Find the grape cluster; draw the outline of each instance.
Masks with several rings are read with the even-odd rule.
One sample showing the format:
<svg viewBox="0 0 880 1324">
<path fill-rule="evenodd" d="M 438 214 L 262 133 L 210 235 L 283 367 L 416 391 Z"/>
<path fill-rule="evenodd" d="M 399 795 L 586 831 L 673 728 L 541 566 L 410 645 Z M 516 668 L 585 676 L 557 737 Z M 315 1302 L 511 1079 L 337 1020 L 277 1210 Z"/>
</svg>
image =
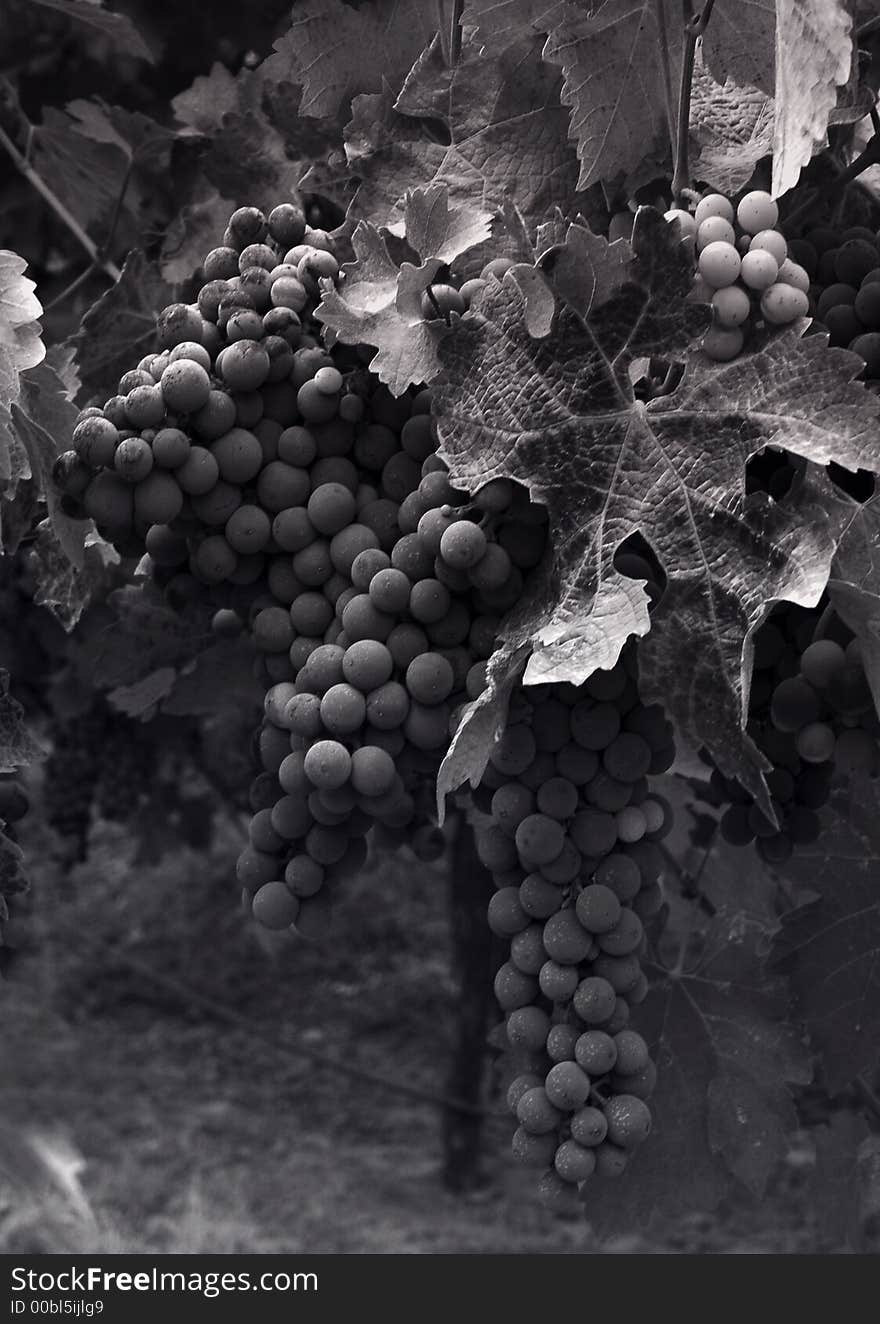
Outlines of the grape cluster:
<svg viewBox="0 0 880 1324">
<path fill-rule="evenodd" d="M 736 846 L 754 845 L 760 857 L 770 864 L 783 864 L 798 846 L 814 842 L 821 832 L 818 812 L 829 800 L 833 776 L 876 776 L 880 766 L 880 726 L 863 665 L 858 641 L 838 617 L 821 606 L 810 610 L 786 604 L 756 634 L 748 733 L 773 766 L 766 778 L 777 823 L 771 821 L 739 783 L 713 770 L 710 783 L 717 802 L 727 805 L 719 823 L 723 839 Z"/>
<path fill-rule="evenodd" d="M 430 788 L 459 707 L 480 692 L 500 620 L 521 596 L 524 575 L 543 558 L 548 515 L 506 479 L 487 483 L 472 499 L 454 488 L 438 456 L 428 390 L 411 390 L 398 400 L 364 370 L 365 352 L 341 345 L 323 349 L 314 315 L 322 281 L 336 280 L 340 272 L 329 235 L 308 226 L 296 203 L 284 203 L 265 216 L 254 207 L 239 208 L 231 217 L 221 246 L 208 253 L 197 299 L 166 308 L 158 319 L 159 351 L 145 356 L 103 407 L 85 410 L 54 473 L 70 514 L 88 514 L 125 555 L 150 556 L 154 576 L 175 606 L 208 598 L 215 605 L 212 627 L 220 637 L 247 632 L 258 650 L 256 673 L 266 690 L 264 720 L 254 742 L 261 769 L 251 788 L 250 842 L 237 869 L 254 917 L 269 927 L 319 931 L 327 905 L 324 881 L 361 867 L 371 827 L 387 842 L 405 840 L 423 858 L 435 858 L 444 843 L 429 817 Z M 501 259 L 464 287 L 435 283 L 422 300 L 427 319 L 463 312 L 481 284 L 511 264 Z"/>
<path fill-rule="evenodd" d="M 723 363 L 737 357 L 744 347 L 749 326 L 760 320 L 771 326 L 784 325 L 810 313 L 810 274 L 791 254 L 785 237 L 777 228 L 778 206 L 768 193 L 756 189 L 744 195 L 736 206 L 722 194 L 712 193 L 701 198 L 694 213 L 677 208 L 667 211 L 666 220 L 677 222 L 683 235 L 694 239 L 698 271 L 690 298 L 712 305 L 713 323 L 703 337 L 702 348 L 707 357 Z"/>
<path fill-rule="evenodd" d="M 542 686 L 533 701 L 517 691 L 505 733 L 494 751 L 476 799 L 488 817 L 477 826 L 477 849 L 497 888 L 489 907 L 489 927 L 510 942 L 510 957 L 497 974 L 494 991 L 506 1018 L 506 1038 L 522 1064 L 507 1097 L 518 1122 L 512 1149 L 519 1160 L 547 1169 L 541 1181 L 542 1194 L 551 1199 L 577 1187 L 593 1174 L 618 1176 L 652 1127 L 648 1100 L 657 1076 L 644 1039 L 629 1026 L 630 1008 L 644 1000 L 648 986 L 639 961 L 645 947 L 644 924 L 661 909 L 663 857 L 657 844 L 672 826 L 668 804 L 649 790 L 648 776 L 668 770 L 675 756 L 671 729 L 661 708 L 640 703 L 634 655 L 628 650 L 612 671 L 597 671 L 582 686 Z"/>
<path fill-rule="evenodd" d="M 817 227 L 803 238 L 792 241 L 791 248 L 799 254 L 799 260 L 810 275 L 817 319 L 813 328 L 828 331 L 830 345 L 848 347 L 866 360 L 865 376 L 871 389 L 880 389 L 880 251 L 876 235 L 867 227 L 857 226 L 838 232 L 830 227 Z"/>
</svg>

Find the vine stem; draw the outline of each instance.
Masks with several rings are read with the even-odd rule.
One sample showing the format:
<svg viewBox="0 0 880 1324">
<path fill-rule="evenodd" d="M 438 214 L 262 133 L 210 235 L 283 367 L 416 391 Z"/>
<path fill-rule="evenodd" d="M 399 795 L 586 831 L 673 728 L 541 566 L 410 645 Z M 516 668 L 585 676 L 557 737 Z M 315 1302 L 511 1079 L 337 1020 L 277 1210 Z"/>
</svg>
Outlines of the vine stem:
<svg viewBox="0 0 880 1324">
<path fill-rule="evenodd" d="M 464 0 L 453 0 L 448 20 L 446 14 L 447 0 L 436 0 L 437 22 L 441 48 L 445 63 L 448 68 L 454 67 L 457 63 L 460 56 L 461 44 L 461 25 Z"/>
<path fill-rule="evenodd" d="M 10 157 L 15 166 L 55 213 L 91 259 L 92 266 L 103 271 L 114 282 L 119 280 L 121 273 L 118 267 L 109 259 L 103 256 L 99 248 L 63 203 L 46 183 L 40 174 L 34 169 L 0 126 L 0 144 Z"/>
<path fill-rule="evenodd" d="M 675 152 L 675 113 L 674 109 L 670 57 L 667 35 L 666 8 L 665 0 L 654 0 L 655 16 L 658 33 L 658 43 L 663 83 L 669 137 L 673 152 Z"/>
<path fill-rule="evenodd" d="M 827 193 L 841 189 L 851 182 L 872 165 L 880 164 L 880 132 L 875 131 L 863 150 L 850 164 L 822 187 L 814 189 L 795 210 L 783 219 L 787 228 L 796 224 L 812 210 L 818 200 Z"/>
<path fill-rule="evenodd" d="M 689 131 L 694 67 L 697 43 L 707 28 L 714 5 L 714 0 L 706 0 L 701 11 L 696 15 L 692 15 L 690 0 L 684 0 L 685 24 L 684 29 L 685 39 L 678 106 L 677 126 L 674 139 L 675 165 L 672 183 L 673 200 L 677 203 L 681 201 L 685 190 L 690 186 L 689 141 Z"/>
</svg>

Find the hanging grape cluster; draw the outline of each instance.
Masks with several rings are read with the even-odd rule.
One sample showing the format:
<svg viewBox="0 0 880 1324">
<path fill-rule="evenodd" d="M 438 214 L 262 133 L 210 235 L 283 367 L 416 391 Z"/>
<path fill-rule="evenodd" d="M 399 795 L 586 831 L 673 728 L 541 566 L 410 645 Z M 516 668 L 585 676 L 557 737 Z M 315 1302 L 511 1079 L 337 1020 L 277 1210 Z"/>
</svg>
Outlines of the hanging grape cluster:
<svg viewBox="0 0 880 1324">
<path fill-rule="evenodd" d="M 859 643 L 844 623 L 823 601 L 815 610 L 785 604 L 756 633 L 748 732 L 773 767 L 766 776 L 776 822 L 772 821 L 738 782 L 724 777 L 716 768 L 711 775 L 711 788 L 718 803 L 725 806 L 719 823 L 723 839 L 735 846 L 752 845 L 768 864 L 783 864 L 797 848 L 816 841 L 821 831 L 819 812 L 829 800 L 834 777 L 875 777 L 880 769 L 880 725 L 865 672 Z"/>
</svg>

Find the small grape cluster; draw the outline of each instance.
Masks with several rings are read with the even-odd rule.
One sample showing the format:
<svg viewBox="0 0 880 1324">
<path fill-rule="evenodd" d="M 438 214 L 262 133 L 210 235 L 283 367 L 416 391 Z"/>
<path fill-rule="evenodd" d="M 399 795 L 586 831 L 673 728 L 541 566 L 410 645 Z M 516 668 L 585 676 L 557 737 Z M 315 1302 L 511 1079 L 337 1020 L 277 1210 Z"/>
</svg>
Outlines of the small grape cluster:
<svg viewBox="0 0 880 1324">
<path fill-rule="evenodd" d="M 672 827 L 669 804 L 649 790 L 648 776 L 668 770 L 675 756 L 671 729 L 660 706 L 640 703 L 634 654 L 628 650 L 612 671 L 597 671 L 579 688 L 565 684 L 542 687 L 533 701 L 518 690 L 504 735 L 496 746 L 476 797 L 488 818 L 477 823 L 477 849 L 497 888 L 489 907 L 489 927 L 510 942 L 510 957 L 497 974 L 494 992 L 506 1016 L 506 1040 L 521 1059 L 521 1070 L 509 1088 L 508 1102 L 518 1121 L 512 1149 L 519 1160 L 547 1169 L 540 1183 L 544 1198 L 563 1198 L 595 1173 L 610 1177 L 624 1172 L 632 1151 L 649 1135 L 652 1118 L 647 1104 L 657 1076 L 644 1039 L 629 1027 L 630 1009 L 643 1001 L 649 989 L 639 960 L 645 949 L 644 925 L 662 906 L 663 857 L 658 844 Z"/>
<path fill-rule="evenodd" d="M 800 261 L 810 273 L 817 318 L 813 330 L 827 330 L 830 345 L 850 348 L 864 359 L 867 384 L 873 389 L 880 389 L 880 251 L 876 235 L 866 227 L 856 226 L 839 233 L 830 227 L 819 227 L 811 231 L 802 239 L 792 241 L 791 247 L 800 254 Z"/>
<path fill-rule="evenodd" d="M 818 812 L 829 800 L 834 775 L 875 777 L 880 769 L 880 725 L 864 669 L 859 643 L 841 620 L 825 608 L 806 609 L 787 604 L 756 633 L 748 731 L 758 747 L 774 766 L 766 776 L 777 824 L 772 822 L 738 781 L 724 777 L 714 768 L 710 784 L 717 801 L 727 805 L 719 823 L 723 839 L 736 846 L 754 845 L 760 857 L 770 864 L 783 864 L 798 846 L 816 841 L 821 829 Z"/>
<path fill-rule="evenodd" d="M 777 228 L 778 206 L 768 193 L 753 189 L 736 204 L 720 193 L 707 194 L 698 203 L 694 213 L 676 207 L 665 214 L 668 221 L 677 222 L 683 235 L 694 240 L 698 270 L 690 298 L 711 305 L 714 321 L 703 337 L 702 350 L 712 360 L 724 362 L 737 358 L 745 344 L 749 325 L 761 320 L 772 327 L 784 325 L 810 313 L 810 275 L 790 254 L 785 236 Z"/>
<path fill-rule="evenodd" d="M 222 637 L 247 632 L 257 648 L 256 676 L 265 686 L 264 720 L 254 742 L 261 769 L 252 786 L 250 842 L 237 867 L 253 915 L 268 927 L 319 933 L 328 909 L 324 881 L 361 867 L 367 833 L 407 842 L 423 858 L 435 858 L 443 840 L 428 816 L 426 791 L 449 740 L 458 707 L 481 691 L 500 619 L 522 594 L 524 577 L 545 555 L 548 516 L 523 489 L 503 479 L 487 484 L 472 499 L 453 487 L 437 450 L 429 391 L 412 389 L 397 399 L 364 370 L 367 347 L 321 346 L 315 314 L 322 281 L 337 280 L 340 271 L 329 235 L 306 225 L 301 209 L 291 201 L 265 214 L 250 206 L 232 214 L 222 244 L 204 258 L 204 282 L 194 303 L 171 305 L 158 318 L 159 351 L 145 356 L 102 408 L 85 409 L 55 473 L 70 514 L 88 514 L 124 554 L 150 556 L 154 577 L 175 606 L 210 598 L 214 631 Z M 437 283 L 423 297 L 428 319 L 464 311 L 477 288 L 511 264 L 500 259 L 463 287 Z"/>
</svg>

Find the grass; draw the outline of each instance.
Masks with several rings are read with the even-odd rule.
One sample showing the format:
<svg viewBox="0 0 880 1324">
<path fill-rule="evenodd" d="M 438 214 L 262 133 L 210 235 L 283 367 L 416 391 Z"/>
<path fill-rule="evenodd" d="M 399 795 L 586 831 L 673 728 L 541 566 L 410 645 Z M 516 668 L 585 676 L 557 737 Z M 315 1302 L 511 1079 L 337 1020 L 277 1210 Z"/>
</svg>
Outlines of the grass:
<svg viewBox="0 0 880 1324">
<path fill-rule="evenodd" d="M 694 1215 L 648 1239 L 633 1233 L 598 1248 L 581 1217 L 549 1213 L 536 1201 L 534 1176 L 511 1163 L 507 1119 L 487 1123 L 483 1185 L 467 1198 L 443 1189 L 440 1116 L 436 1107 L 343 1075 L 321 1060 L 328 1058 L 442 1094 L 454 1008 L 442 874 L 436 869 L 398 863 L 358 879 L 339 901 L 333 938 L 321 948 L 290 942 L 259 941 L 237 911 L 227 873 L 235 841 L 221 839 L 208 857 L 180 850 L 156 865 L 136 865 L 120 831 L 101 828 L 87 864 L 68 873 L 44 863 L 36 881 L 28 945 L 4 992 L 0 1105 L 0 1252 L 363 1253 L 814 1253 L 819 1250 L 799 1166 L 789 1167 L 759 1210 L 734 1200 L 711 1217 Z M 153 982 L 144 969 L 185 981 L 242 1019 L 228 1025 Z M 16 1173 L 3 1157 L 30 1147 L 31 1161 Z"/>
</svg>

